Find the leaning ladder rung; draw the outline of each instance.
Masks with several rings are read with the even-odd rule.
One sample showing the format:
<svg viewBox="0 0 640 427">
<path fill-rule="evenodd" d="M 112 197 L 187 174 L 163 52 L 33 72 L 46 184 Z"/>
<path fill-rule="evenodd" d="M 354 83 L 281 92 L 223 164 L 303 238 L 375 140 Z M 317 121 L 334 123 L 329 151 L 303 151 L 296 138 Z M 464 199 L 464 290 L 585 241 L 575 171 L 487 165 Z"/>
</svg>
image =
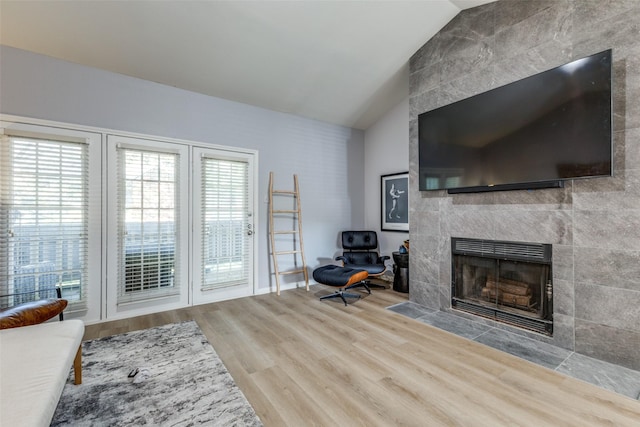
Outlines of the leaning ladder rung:
<svg viewBox="0 0 640 427">
<path fill-rule="evenodd" d="M 271 212 L 276 213 L 297 213 L 300 211 L 296 210 L 274 210 Z"/>
<path fill-rule="evenodd" d="M 293 250 L 291 251 L 278 251 L 274 253 L 277 255 L 290 254 L 294 254 L 301 253 L 301 251 L 299 250 Z"/>
<path fill-rule="evenodd" d="M 273 190 L 272 193 L 275 194 L 283 194 L 296 195 L 296 193 L 295 191 L 279 190 Z"/>
<path fill-rule="evenodd" d="M 297 230 L 288 230 L 284 231 L 274 231 L 274 234 L 294 234 L 300 232 Z"/>
<path fill-rule="evenodd" d="M 298 270 L 294 270 L 283 272 L 279 272 L 280 275 L 299 274 L 304 273 L 305 271 L 304 269 L 300 269 Z"/>
</svg>

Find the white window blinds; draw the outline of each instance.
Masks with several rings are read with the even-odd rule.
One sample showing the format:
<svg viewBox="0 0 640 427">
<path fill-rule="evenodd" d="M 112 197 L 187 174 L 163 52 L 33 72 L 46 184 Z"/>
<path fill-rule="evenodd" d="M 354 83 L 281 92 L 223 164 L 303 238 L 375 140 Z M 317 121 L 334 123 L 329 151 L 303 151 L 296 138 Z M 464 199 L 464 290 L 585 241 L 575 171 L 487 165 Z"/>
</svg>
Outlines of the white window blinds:
<svg viewBox="0 0 640 427">
<path fill-rule="evenodd" d="M 180 251 L 178 235 L 179 211 L 177 192 L 179 188 L 179 154 L 118 147 L 118 257 L 119 263 L 118 304 L 180 294 L 180 288 L 177 282 L 180 275 L 178 271 Z"/>
<path fill-rule="evenodd" d="M 247 284 L 250 272 L 249 246 L 250 240 L 248 236 L 250 232 L 249 209 L 249 167 L 247 162 L 221 159 L 202 156 L 202 213 L 202 291 L 210 290 L 224 287 Z"/>
<path fill-rule="evenodd" d="M 56 288 L 61 289 L 62 297 L 68 300 L 72 310 L 85 309 L 87 300 L 88 262 L 88 148 L 86 143 L 51 140 L 4 135 L 0 149 L 0 225 L 4 235 L 0 241 L 0 295 L 11 295 L 1 299 L 0 305 L 4 306 L 17 304 L 35 299 L 56 297 Z"/>
</svg>

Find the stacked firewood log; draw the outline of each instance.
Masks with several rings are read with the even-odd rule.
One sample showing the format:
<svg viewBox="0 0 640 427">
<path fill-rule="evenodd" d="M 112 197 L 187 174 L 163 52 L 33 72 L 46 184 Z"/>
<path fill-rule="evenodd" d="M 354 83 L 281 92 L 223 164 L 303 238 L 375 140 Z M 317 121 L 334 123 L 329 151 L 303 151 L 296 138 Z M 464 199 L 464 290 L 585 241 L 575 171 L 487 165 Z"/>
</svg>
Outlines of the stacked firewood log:
<svg viewBox="0 0 640 427">
<path fill-rule="evenodd" d="M 481 294 L 484 299 L 492 301 L 495 301 L 497 296 L 498 303 L 519 307 L 529 307 L 531 303 L 531 287 L 526 283 L 514 280 L 501 278 L 497 281 L 492 277 L 488 277 L 485 286 L 481 289 Z"/>
</svg>

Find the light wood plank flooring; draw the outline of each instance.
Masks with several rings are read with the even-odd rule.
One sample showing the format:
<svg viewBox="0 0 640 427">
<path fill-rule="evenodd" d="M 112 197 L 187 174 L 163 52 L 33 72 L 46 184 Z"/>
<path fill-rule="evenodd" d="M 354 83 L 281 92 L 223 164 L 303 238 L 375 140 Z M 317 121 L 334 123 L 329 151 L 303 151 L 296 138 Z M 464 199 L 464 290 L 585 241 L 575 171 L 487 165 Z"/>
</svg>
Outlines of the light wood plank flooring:
<svg viewBox="0 0 640 427">
<path fill-rule="evenodd" d="M 338 299 L 319 301 L 317 297 L 331 293 L 329 288 L 314 285 L 309 293 L 303 289 L 284 291 L 280 297 L 273 294 L 228 301 L 88 326 L 85 340 L 175 322 L 195 319 L 266 426 L 568 426 L 640 426 L 640 402 L 571 378 L 507 354 L 432 327 L 389 311 L 385 307 L 405 301 L 406 295 L 387 290 L 377 290 L 347 307 Z"/>
</svg>

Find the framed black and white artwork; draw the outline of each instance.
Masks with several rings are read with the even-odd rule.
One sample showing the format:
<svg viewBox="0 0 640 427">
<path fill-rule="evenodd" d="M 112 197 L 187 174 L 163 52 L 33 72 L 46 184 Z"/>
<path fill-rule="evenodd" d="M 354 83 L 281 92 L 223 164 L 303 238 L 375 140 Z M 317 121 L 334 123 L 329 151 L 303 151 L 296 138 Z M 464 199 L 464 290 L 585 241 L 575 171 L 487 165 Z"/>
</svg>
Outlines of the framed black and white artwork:
<svg viewBox="0 0 640 427">
<path fill-rule="evenodd" d="M 408 172 L 385 175 L 381 177 L 381 213 L 382 217 L 381 226 L 381 231 L 394 231 L 409 232 L 409 204 L 408 195 L 409 197 L 408 185 L 409 181 Z"/>
</svg>

